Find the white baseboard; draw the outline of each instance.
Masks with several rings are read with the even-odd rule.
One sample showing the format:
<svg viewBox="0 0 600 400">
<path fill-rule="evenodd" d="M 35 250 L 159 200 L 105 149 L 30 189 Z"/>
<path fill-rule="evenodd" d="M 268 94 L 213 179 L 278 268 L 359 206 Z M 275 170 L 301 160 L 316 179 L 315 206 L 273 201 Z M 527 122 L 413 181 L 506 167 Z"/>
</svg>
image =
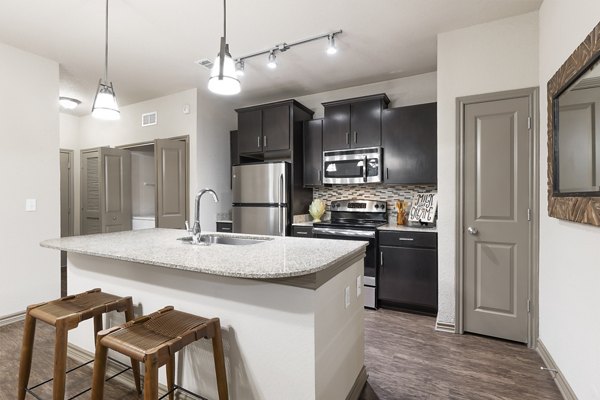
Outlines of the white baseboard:
<svg viewBox="0 0 600 400">
<path fill-rule="evenodd" d="M 435 330 L 438 331 L 449 333 L 456 333 L 456 328 L 454 323 L 443 322 L 439 321 L 436 320 Z"/>
<path fill-rule="evenodd" d="M 25 311 L 0 317 L 0 327 L 4 326 L 20 321 L 24 320 L 25 316 Z"/>
<path fill-rule="evenodd" d="M 577 400 L 577 397 L 570 386 L 562 373 L 554 361 L 547 349 L 542 342 L 538 337 L 536 350 L 542 359 L 546 367 L 552 370 L 554 370 L 557 372 L 551 371 L 547 371 L 553 378 L 558 388 L 562 395 L 565 400 Z"/>
<path fill-rule="evenodd" d="M 68 345 L 67 355 L 78 363 L 84 363 L 94 358 L 94 354 L 70 343 Z M 133 389 L 136 387 L 131 373 L 129 371 L 117 376 L 113 379 L 123 385 Z M 107 377 L 113 375 L 121 371 L 123 367 L 117 364 L 113 363 L 109 361 L 107 364 L 106 373 Z M 179 391 L 175 393 L 178 400 L 197 400 L 197 398 L 189 396 L 185 392 Z M 167 387 L 159 383 L 159 397 L 164 395 L 167 391 Z M 142 364 L 140 364 L 140 371 L 142 379 L 142 389 L 143 387 L 143 382 L 144 368 Z M 125 363 L 129 365 L 129 359 L 126 359 Z M 94 364 L 89 364 L 90 368 Z M 109 382 L 105 384 L 110 384 L 110 380 Z"/>
</svg>

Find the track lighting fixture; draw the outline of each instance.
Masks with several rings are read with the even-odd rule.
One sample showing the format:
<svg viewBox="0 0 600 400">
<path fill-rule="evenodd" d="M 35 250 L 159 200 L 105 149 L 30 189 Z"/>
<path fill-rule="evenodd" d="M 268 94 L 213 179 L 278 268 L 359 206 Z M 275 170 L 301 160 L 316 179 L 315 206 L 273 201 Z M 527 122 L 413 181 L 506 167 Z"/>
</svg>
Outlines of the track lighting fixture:
<svg viewBox="0 0 600 400">
<path fill-rule="evenodd" d="M 112 83 L 108 81 L 108 0 L 106 0 L 105 38 L 105 60 L 104 79 L 100 78 L 92 109 L 92 116 L 100 119 L 111 120 L 116 120 L 120 119 L 120 113 Z"/>
<path fill-rule="evenodd" d="M 273 50 L 272 49 L 270 53 L 269 53 L 267 66 L 271 69 L 273 69 L 277 68 L 277 64 L 276 57 Z"/>
<path fill-rule="evenodd" d="M 244 76 L 245 72 L 244 71 L 245 64 L 244 66 L 244 61 L 237 61 L 235 64 L 236 75 L 239 76 Z"/>
</svg>

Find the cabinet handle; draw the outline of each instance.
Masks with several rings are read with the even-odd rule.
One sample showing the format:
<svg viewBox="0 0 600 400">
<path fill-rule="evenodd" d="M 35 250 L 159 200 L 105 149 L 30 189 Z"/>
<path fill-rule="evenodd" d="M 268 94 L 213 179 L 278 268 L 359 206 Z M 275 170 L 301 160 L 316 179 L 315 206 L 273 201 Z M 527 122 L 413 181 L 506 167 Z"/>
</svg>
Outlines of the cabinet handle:
<svg viewBox="0 0 600 400">
<path fill-rule="evenodd" d="M 389 179 L 389 168 L 386 168 L 386 179 L 390 180 Z"/>
<path fill-rule="evenodd" d="M 384 265 L 383 258 L 383 251 L 380 251 L 380 265 L 382 269 Z"/>
<path fill-rule="evenodd" d="M 226 232 L 227 231 L 231 231 L 231 228 L 227 227 L 222 227 L 221 230 L 222 231 Z"/>
<path fill-rule="evenodd" d="M 357 135 L 358 135 L 357 131 L 355 131 L 353 132 L 354 136 L 354 142 L 356 145 L 357 141 Z"/>
<path fill-rule="evenodd" d="M 345 133 L 346 139 L 346 144 L 350 145 L 348 144 L 350 144 L 349 136 L 350 136 L 349 132 L 347 132 Z"/>
<path fill-rule="evenodd" d="M 257 146 L 260 150 L 261 146 L 261 138 L 259 135 L 257 138 Z"/>
<path fill-rule="evenodd" d="M 403 241 L 414 241 L 414 238 L 411 238 L 399 237 L 398 240 Z"/>
<path fill-rule="evenodd" d="M 320 170 L 318 170 L 318 182 L 321 183 L 322 183 L 322 171 Z"/>
<path fill-rule="evenodd" d="M 265 148 L 267 148 L 268 147 L 267 142 L 267 136 L 263 136 L 263 143 Z"/>
<path fill-rule="evenodd" d="M 299 235 L 306 235 L 309 233 L 305 231 L 297 231 L 296 234 Z"/>
</svg>

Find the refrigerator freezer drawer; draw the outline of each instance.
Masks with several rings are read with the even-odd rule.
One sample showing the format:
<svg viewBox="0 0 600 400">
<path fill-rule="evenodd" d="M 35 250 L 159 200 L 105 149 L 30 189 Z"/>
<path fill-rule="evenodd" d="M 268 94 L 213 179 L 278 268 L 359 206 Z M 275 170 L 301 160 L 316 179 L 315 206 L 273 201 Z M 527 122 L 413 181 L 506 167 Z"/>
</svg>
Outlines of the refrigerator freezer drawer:
<svg viewBox="0 0 600 400">
<path fill-rule="evenodd" d="M 288 219 L 288 212 L 287 207 L 266 206 L 262 207 L 256 206 L 244 206 L 234 205 L 232 210 L 233 230 L 234 233 L 256 234 L 280 236 L 285 236 Z"/>
</svg>

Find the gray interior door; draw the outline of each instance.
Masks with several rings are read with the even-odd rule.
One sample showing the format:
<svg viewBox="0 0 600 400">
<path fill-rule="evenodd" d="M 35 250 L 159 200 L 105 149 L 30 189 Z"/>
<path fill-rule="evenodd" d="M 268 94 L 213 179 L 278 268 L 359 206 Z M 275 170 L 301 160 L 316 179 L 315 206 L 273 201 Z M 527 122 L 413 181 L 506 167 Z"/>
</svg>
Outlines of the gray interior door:
<svg viewBox="0 0 600 400">
<path fill-rule="evenodd" d="M 186 141 L 167 139 L 157 139 L 155 142 L 155 156 L 157 176 L 156 195 L 157 199 L 156 204 L 157 209 L 156 216 L 156 226 L 162 228 L 174 228 L 179 229 L 184 228 L 187 217 L 187 166 L 186 145 Z"/>
<path fill-rule="evenodd" d="M 464 248 L 464 330 L 481 334 L 527 343 L 530 257 L 530 228 L 529 223 L 530 194 L 532 174 L 530 134 L 528 126 L 529 108 L 529 97 L 520 97 L 510 99 L 469 104 L 465 106 L 464 125 L 464 218 L 463 222 Z"/>
<path fill-rule="evenodd" d="M 74 219 L 73 215 L 74 211 L 73 204 L 73 195 L 74 191 L 73 184 L 73 172 L 72 168 L 73 160 L 73 150 L 64 150 L 60 149 L 60 179 L 61 229 L 61 237 L 72 236 L 74 233 Z"/>
<path fill-rule="evenodd" d="M 82 150 L 81 155 L 80 193 L 81 198 L 80 223 L 80 231 L 82 235 L 97 233 L 102 233 L 101 222 L 100 191 L 100 154 L 99 149 L 93 149 L 89 150 Z"/>
<path fill-rule="evenodd" d="M 128 150 L 109 148 L 104 147 L 99 149 L 101 163 L 100 186 L 101 190 L 100 195 L 101 219 L 101 231 L 105 233 L 118 231 L 131 230 L 132 226 L 131 195 L 131 155 Z"/>
</svg>

